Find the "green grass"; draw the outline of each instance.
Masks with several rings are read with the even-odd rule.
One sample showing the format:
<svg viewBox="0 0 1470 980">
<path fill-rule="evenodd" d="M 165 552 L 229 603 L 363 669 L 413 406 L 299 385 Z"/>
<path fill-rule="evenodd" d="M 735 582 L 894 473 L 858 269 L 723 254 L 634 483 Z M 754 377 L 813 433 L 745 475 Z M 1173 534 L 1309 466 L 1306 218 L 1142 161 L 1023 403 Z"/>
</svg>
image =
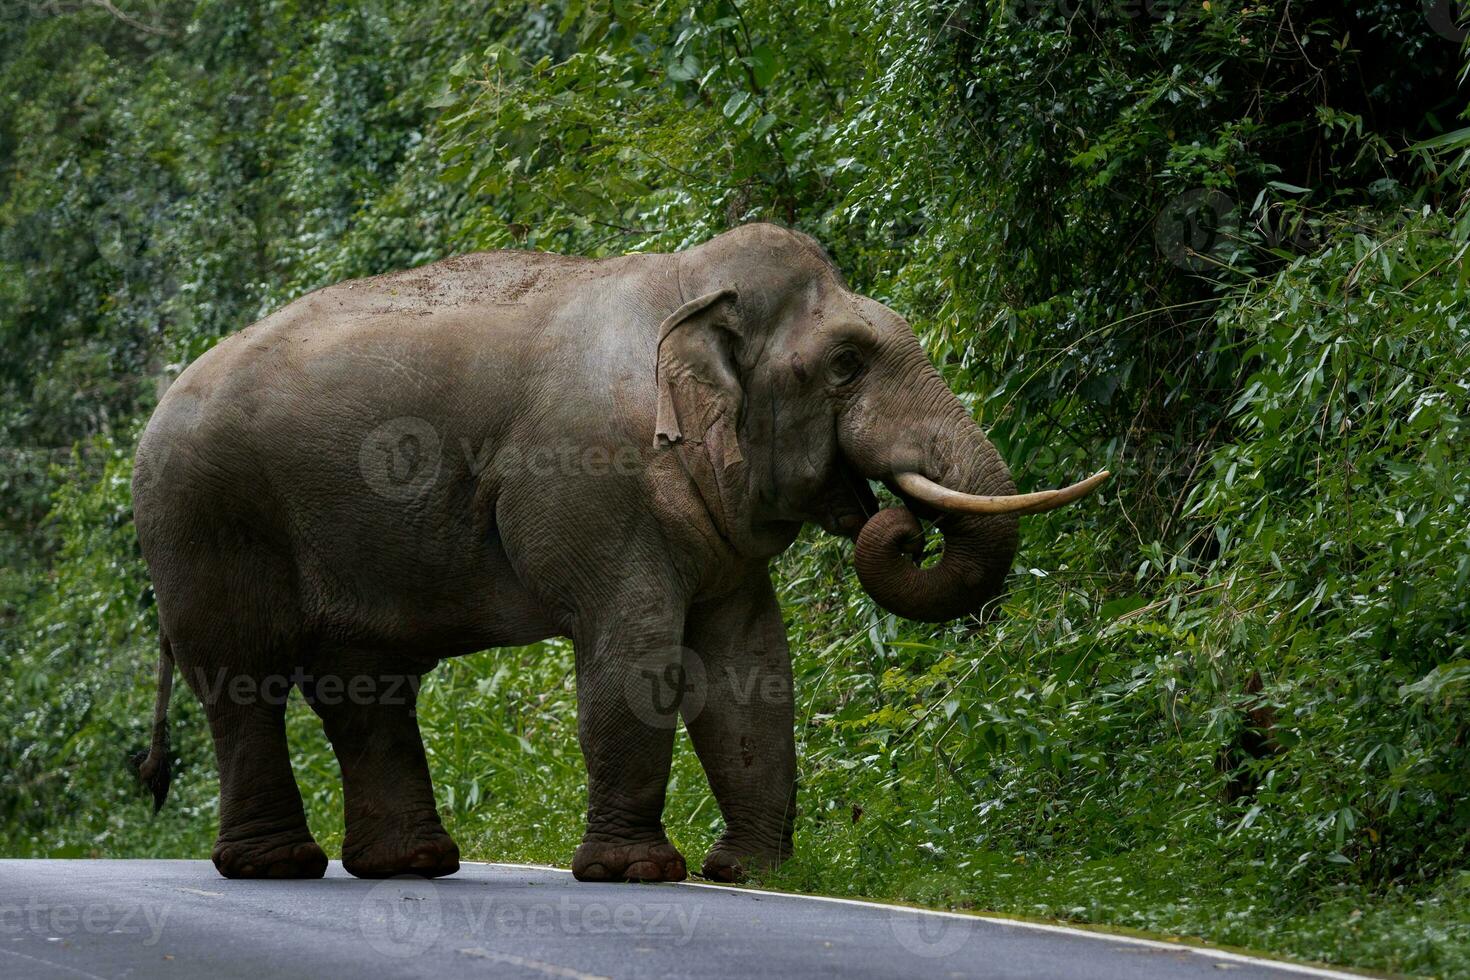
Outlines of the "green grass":
<svg viewBox="0 0 1470 980">
<path fill-rule="evenodd" d="M 796 856 L 778 871 L 750 882 L 756 886 L 1106 927 L 1145 935 L 1194 937 L 1214 944 L 1301 959 L 1416 975 L 1451 977 L 1470 971 L 1470 871 L 1451 875 L 1425 886 L 1371 889 L 1344 884 L 1306 889 L 1276 876 L 1264 861 L 1236 860 L 1216 846 L 1159 836 L 1115 848 L 1069 845 L 1059 834 L 1039 835 L 1023 848 L 997 840 L 992 824 L 947 774 L 934 803 L 926 803 L 934 773 L 910 768 L 895 778 L 865 766 L 828 768 L 805 757 L 802 766 L 803 791 Z M 556 641 L 524 649 L 489 652 L 445 663 L 425 683 L 420 712 L 442 812 L 466 859 L 567 866 L 582 829 L 586 794 L 576 742 L 569 646 Z M 197 706 L 183 693 L 173 703 L 183 765 L 168 805 L 155 817 L 140 792 L 125 781 L 112 781 L 116 798 L 67 815 L 27 838 L 11 837 L 0 846 L 7 855 L 63 857 L 208 857 L 217 818 L 214 773 Z M 342 839 L 340 778 L 318 721 L 297 698 L 289 714 L 294 763 L 315 835 L 335 855 Z M 719 817 L 687 737 L 680 731 L 665 817 L 670 837 L 694 863 L 715 840 Z M 831 693 L 799 686 L 799 701 Z M 824 738 L 819 725 L 807 741 Z"/>
</svg>

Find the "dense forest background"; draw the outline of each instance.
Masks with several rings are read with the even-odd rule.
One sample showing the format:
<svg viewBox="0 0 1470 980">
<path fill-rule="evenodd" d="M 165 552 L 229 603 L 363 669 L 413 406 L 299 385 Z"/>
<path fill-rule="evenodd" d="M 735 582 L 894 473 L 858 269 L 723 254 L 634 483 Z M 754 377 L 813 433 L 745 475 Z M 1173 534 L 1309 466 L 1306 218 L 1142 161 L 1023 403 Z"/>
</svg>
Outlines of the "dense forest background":
<svg viewBox="0 0 1470 980">
<path fill-rule="evenodd" d="M 848 543 L 811 532 L 780 563 L 778 579 L 796 651 L 802 792 L 797 857 L 770 884 L 1187 933 L 1312 958 L 1426 974 L 1470 972 L 1470 421 L 1470 133 L 1459 0 L 1210 0 L 695 0 L 454 0 L 11 0 L 0 9 L 0 845 L 6 855 L 206 856 L 215 829 L 216 783 L 205 723 L 191 697 L 174 697 L 175 792 L 156 818 L 122 761 L 146 741 L 157 643 L 151 596 L 130 521 L 130 451 L 163 385 L 216 340 L 313 287 L 476 249 L 533 248 L 592 254 L 678 249 L 748 220 L 777 220 L 817 236 L 857 288 L 903 312 L 1029 491 L 1110 467 L 1116 480 L 1088 503 L 1028 521 L 1003 618 L 986 628 L 917 626 L 879 613 L 847 572 Z M 429 680 L 421 714 L 446 823 L 470 858 L 567 862 L 580 832 L 585 793 L 575 736 L 570 647 L 558 642 L 446 662 Z M 318 723 L 299 703 L 290 712 L 298 773 L 319 840 L 340 845 L 340 779 Z M 699 768 L 681 739 L 666 822 L 685 853 L 700 854 L 719 826 Z"/>
</svg>

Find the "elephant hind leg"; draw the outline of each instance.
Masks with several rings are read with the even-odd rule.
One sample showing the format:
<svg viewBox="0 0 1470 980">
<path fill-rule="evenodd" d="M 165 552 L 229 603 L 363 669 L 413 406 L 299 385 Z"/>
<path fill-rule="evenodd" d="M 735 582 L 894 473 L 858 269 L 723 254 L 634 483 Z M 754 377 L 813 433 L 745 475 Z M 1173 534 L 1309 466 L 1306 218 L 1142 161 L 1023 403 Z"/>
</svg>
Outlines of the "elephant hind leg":
<svg viewBox="0 0 1470 980">
<path fill-rule="evenodd" d="M 460 851 L 440 821 L 415 710 L 417 691 L 422 674 L 386 666 L 388 659 L 350 653 L 326 658 L 320 670 L 300 685 L 307 700 L 322 720 L 342 770 L 346 829 L 341 858 L 346 871 L 360 878 L 384 878 L 407 874 L 431 878 L 458 872 Z"/>
<path fill-rule="evenodd" d="M 328 860 L 310 834 L 289 758 L 284 719 L 291 681 L 287 670 L 249 673 L 220 668 L 213 677 L 204 668 L 184 669 L 183 674 L 203 703 L 213 736 L 220 778 L 220 832 L 211 857 L 218 871 L 227 878 L 321 878 Z"/>
<path fill-rule="evenodd" d="M 219 835 L 212 857 L 225 877 L 321 877 L 328 861 L 310 833 L 291 766 L 285 728 L 286 705 L 295 674 L 308 647 L 295 564 L 266 516 L 217 497 L 218 485 L 209 482 L 150 500 L 140 518 L 139 531 L 157 598 L 160 632 L 168 638 L 165 654 L 201 702 L 211 730 L 220 778 Z"/>
</svg>

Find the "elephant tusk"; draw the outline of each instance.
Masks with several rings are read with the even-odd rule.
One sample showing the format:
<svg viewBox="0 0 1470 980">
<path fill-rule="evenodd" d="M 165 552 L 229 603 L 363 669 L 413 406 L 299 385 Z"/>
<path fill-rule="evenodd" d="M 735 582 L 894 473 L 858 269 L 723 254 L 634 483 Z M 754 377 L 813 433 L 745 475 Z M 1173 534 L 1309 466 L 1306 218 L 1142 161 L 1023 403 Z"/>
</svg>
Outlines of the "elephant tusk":
<svg viewBox="0 0 1470 980">
<path fill-rule="evenodd" d="M 902 491 L 915 499 L 947 513 L 966 514 L 1035 514 L 1053 510 L 1086 496 L 1110 477 L 1110 472 L 1105 470 L 1073 485 L 1060 489 L 1023 494 L 990 496 L 973 495 L 951 490 L 917 473 L 905 472 L 896 475 L 895 482 Z"/>
</svg>

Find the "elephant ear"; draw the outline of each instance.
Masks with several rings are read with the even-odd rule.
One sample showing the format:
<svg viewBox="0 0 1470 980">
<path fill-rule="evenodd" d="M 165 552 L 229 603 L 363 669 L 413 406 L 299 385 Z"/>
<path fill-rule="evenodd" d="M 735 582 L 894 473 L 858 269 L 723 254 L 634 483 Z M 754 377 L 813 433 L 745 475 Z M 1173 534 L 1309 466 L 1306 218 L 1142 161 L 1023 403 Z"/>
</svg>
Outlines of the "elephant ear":
<svg viewBox="0 0 1470 980">
<path fill-rule="evenodd" d="M 724 534 L 732 538 L 743 525 L 745 470 L 738 429 L 744 398 L 735 358 L 744 338 L 736 307 L 737 291 L 728 288 L 709 293 L 684 304 L 661 324 L 655 380 L 658 394 L 655 446 L 675 448 L 679 463 L 694 483 Z"/>
<path fill-rule="evenodd" d="M 736 368 L 735 353 L 743 338 L 734 310 L 738 296 L 733 288 L 724 288 L 688 301 L 663 321 L 660 327 L 655 376 L 658 398 L 655 437 L 656 447 L 666 447 L 686 440 L 713 449 L 710 441 L 723 442 L 718 463 L 727 466 L 741 459 L 735 428 L 744 399 Z"/>
</svg>

